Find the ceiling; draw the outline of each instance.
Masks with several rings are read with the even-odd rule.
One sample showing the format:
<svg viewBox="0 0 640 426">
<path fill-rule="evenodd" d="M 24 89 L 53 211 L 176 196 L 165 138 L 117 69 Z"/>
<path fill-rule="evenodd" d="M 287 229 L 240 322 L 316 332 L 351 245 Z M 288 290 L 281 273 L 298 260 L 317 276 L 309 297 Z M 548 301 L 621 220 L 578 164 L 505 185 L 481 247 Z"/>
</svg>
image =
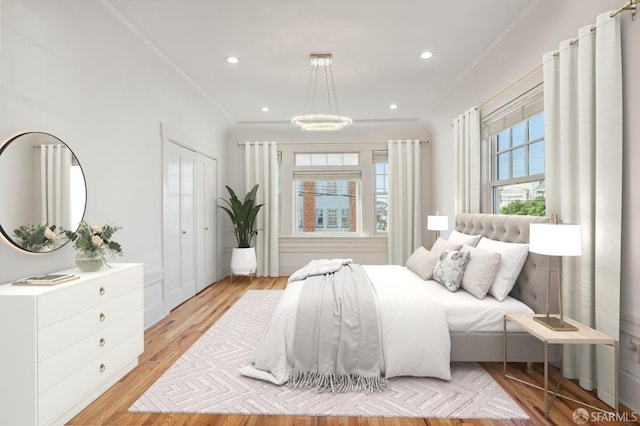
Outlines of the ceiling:
<svg viewBox="0 0 640 426">
<path fill-rule="evenodd" d="M 314 53 L 332 53 L 335 83 L 340 113 L 361 122 L 416 120 L 425 117 L 464 75 L 479 61 L 533 0 L 326 0 L 315 2 L 303 0 L 109 0 L 115 9 L 238 123 L 254 122 L 288 122 L 292 116 L 302 114 L 309 75 L 309 54 Z M 426 61 L 418 56 L 426 49 L 435 55 Z M 237 56 L 240 62 L 234 65 L 224 61 L 227 56 Z M 399 106 L 394 110 L 388 108 L 393 102 Z M 268 106 L 269 112 L 260 111 L 263 106 Z"/>
</svg>

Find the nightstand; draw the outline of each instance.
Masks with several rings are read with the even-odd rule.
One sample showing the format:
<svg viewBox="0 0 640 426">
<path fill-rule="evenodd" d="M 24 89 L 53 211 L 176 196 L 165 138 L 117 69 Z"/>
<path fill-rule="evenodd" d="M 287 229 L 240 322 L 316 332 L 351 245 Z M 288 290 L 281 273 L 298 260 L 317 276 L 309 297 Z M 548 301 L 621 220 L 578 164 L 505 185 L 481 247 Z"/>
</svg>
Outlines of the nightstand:
<svg viewBox="0 0 640 426">
<path fill-rule="evenodd" d="M 600 344 L 614 347 L 615 382 L 615 411 L 618 412 L 618 373 L 619 354 L 618 341 L 602 333 L 565 316 L 564 321 L 577 327 L 577 331 L 557 331 L 546 327 L 534 319 L 535 316 L 545 316 L 543 315 L 519 314 L 505 314 L 503 322 L 503 346 L 504 350 L 503 361 L 503 372 L 505 376 L 528 385 L 536 386 L 506 374 L 507 352 L 507 321 L 511 321 L 542 342 L 544 346 L 544 390 L 545 417 L 546 419 L 555 399 L 559 395 L 558 390 L 563 377 L 563 356 L 562 345 L 560 352 L 560 376 L 550 400 L 548 386 L 548 344 Z"/>
</svg>

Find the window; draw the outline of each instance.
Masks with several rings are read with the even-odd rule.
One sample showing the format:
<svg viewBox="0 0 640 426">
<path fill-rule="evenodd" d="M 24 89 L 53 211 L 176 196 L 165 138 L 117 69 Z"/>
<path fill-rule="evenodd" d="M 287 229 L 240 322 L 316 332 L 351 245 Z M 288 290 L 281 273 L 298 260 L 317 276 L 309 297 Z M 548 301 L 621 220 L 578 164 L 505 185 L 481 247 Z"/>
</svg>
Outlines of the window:
<svg viewBox="0 0 640 426">
<path fill-rule="evenodd" d="M 360 233 L 358 216 L 359 218 L 361 175 L 359 171 L 294 171 L 295 200 L 296 206 L 294 210 L 298 216 L 296 220 L 298 234 L 315 233 Z M 308 211 L 313 213 L 314 220 L 307 220 Z"/>
<path fill-rule="evenodd" d="M 482 211 L 488 213 L 544 215 L 546 207 L 545 202 L 545 150 L 544 131 L 545 127 L 543 85 L 532 80 L 520 88 L 520 95 L 510 91 L 511 100 L 504 98 L 496 101 L 491 105 L 492 111 L 484 114 L 482 121 L 482 176 L 483 188 L 481 201 Z M 540 74 L 535 80 L 543 78 Z"/>
<path fill-rule="evenodd" d="M 376 223 L 376 232 L 386 232 L 388 224 L 388 201 L 389 179 L 389 174 L 388 155 L 387 151 L 374 151 L 373 153 L 375 188 L 375 201 Z"/>
<path fill-rule="evenodd" d="M 493 213 L 545 215 L 544 154 L 544 113 L 539 113 L 510 127 L 504 129 L 490 137 L 493 164 L 492 179 L 490 183 L 492 194 Z"/>
<path fill-rule="evenodd" d="M 324 228 L 324 211 L 321 209 L 315 209 L 316 213 L 316 226 L 315 228 L 316 230 Z"/>
<path fill-rule="evenodd" d="M 350 227 L 349 226 L 349 218 L 350 210 L 348 209 L 342 209 L 341 212 L 341 227 L 346 228 Z"/>
<path fill-rule="evenodd" d="M 338 209 L 334 208 L 328 208 L 327 211 L 327 226 L 331 228 L 337 228 L 338 224 Z"/>
<path fill-rule="evenodd" d="M 359 153 L 295 153 L 295 166 L 355 166 L 359 165 Z"/>
</svg>

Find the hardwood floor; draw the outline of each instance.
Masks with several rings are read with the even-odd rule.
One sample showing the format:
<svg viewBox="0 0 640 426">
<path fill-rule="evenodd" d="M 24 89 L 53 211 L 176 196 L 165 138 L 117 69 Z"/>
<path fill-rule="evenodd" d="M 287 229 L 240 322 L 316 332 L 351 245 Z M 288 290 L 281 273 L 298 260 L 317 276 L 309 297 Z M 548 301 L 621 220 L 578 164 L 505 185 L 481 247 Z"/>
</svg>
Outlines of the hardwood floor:
<svg viewBox="0 0 640 426">
<path fill-rule="evenodd" d="M 543 396 L 542 391 L 503 377 L 501 363 L 482 363 L 485 369 L 529 415 L 531 420 L 500 421 L 475 419 L 452 419 L 320 417 L 283 416 L 210 415 L 141 413 L 130 413 L 126 410 L 231 306 L 236 302 L 247 289 L 283 289 L 286 285 L 287 277 L 271 278 L 235 278 L 233 282 L 228 277 L 211 286 L 175 309 L 166 317 L 145 331 L 145 351 L 141 356 L 137 367 L 70 421 L 67 425 L 183 425 L 193 426 L 216 425 L 287 425 L 350 426 L 354 425 L 381 426 L 404 425 L 414 426 L 421 425 L 573 425 L 572 412 L 582 405 L 563 399 L 556 399 L 548 421 L 545 421 Z M 598 399 L 593 392 L 587 392 L 572 381 L 564 380 L 559 393 L 608 411 L 609 407 Z M 543 382 L 542 365 L 535 365 L 532 373 L 526 372 L 526 365 L 511 363 L 508 368 L 510 374 L 541 386 Z M 635 418 L 625 407 L 621 407 L 621 412 L 629 419 Z M 612 425 L 609 418 L 599 422 L 588 422 L 592 424 Z M 554 383 L 558 376 L 558 370 L 552 368 L 551 378 Z M 615 424 L 640 425 L 640 419 L 633 422 L 616 422 Z"/>
</svg>

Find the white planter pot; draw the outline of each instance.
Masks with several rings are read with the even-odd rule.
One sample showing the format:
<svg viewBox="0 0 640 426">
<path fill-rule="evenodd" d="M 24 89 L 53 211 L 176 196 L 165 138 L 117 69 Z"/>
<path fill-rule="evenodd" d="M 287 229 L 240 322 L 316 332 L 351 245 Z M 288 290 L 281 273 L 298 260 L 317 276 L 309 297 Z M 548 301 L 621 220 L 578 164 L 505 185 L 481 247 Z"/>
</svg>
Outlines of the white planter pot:
<svg viewBox="0 0 640 426">
<path fill-rule="evenodd" d="M 251 247 L 247 248 L 233 248 L 230 267 L 232 276 L 235 275 L 244 275 L 251 276 L 256 274 L 257 263 L 255 247 Z"/>
</svg>

